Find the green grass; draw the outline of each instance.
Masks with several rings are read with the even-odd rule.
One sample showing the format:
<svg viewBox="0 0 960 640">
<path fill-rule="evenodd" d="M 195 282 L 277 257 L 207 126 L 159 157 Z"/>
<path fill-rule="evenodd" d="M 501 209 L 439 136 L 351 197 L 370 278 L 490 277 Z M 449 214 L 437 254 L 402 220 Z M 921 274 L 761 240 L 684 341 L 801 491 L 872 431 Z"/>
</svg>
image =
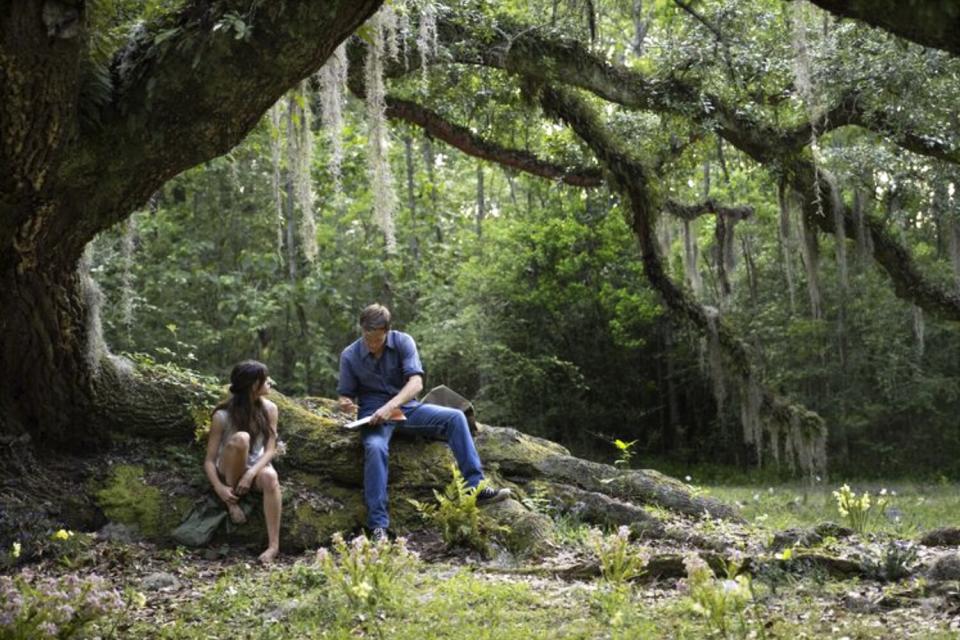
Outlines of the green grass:
<svg viewBox="0 0 960 640">
<path fill-rule="evenodd" d="M 614 586 L 599 580 L 566 581 L 549 576 L 515 575 L 460 564 L 416 562 L 404 571 L 396 586 L 399 597 L 388 604 L 362 609 L 352 605 L 312 556 L 267 570 L 240 560 L 209 564 L 199 560 L 199 555 L 182 550 L 156 550 L 100 544 L 99 559 L 113 558 L 115 547 L 131 557 L 123 565 L 137 565 L 148 553 L 151 566 L 176 573 L 185 586 L 178 594 L 146 593 L 147 607 L 132 606 L 111 622 L 107 637 L 195 640 L 211 638 L 397 638 L 401 639 L 588 638 L 713 638 L 704 617 L 693 606 L 684 589 L 674 581 Z M 882 584 L 856 580 L 838 581 L 807 573 L 783 579 L 759 576 L 754 579 L 755 597 L 733 637 L 801 639 L 838 638 L 951 638 L 943 612 L 931 616 L 916 606 L 871 613 L 853 612 L 842 604 L 848 593 L 864 592 L 875 598 L 885 591 L 918 587 L 923 581 Z M 758 534 L 831 520 L 841 522 L 832 492 L 842 481 L 826 484 L 741 482 L 697 487 L 697 491 L 741 505 L 742 514 L 759 528 Z M 960 486 L 944 483 L 924 484 L 912 482 L 868 483 L 848 482 L 858 494 L 865 490 L 876 496 L 883 488 L 903 517 L 899 525 L 886 517 L 876 519 L 873 531 L 909 536 L 937 527 L 960 524 Z M 568 549 L 583 549 L 588 529 L 573 518 L 558 519 L 558 540 Z M 141 590 L 141 570 L 113 575 L 118 590 Z"/>
<path fill-rule="evenodd" d="M 719 485 L 701 488 L 703 492 L 724 501 L 740 505 L 742 513 L 748 521 L 766 529 L 779 530 L 791 527 L 808 526 L 827 521 L 845 523 L 838 512 L 832 492 L 846 482 L 858 494 L 868 490 L 873 498 L 886 489 L 888 502 L 884 514 L 876 512 L 871 530 L 910 537 L 935 528 L 947 526 L 960 526 L 960 486 L 952 483 L 924 484 L 906 481 L 892 483 L 847 481 L 835 480 L 828 485 L 807 483 Z"/>
<path fill-rule="evenodd" d="M 267 574 L 259 570 L 238 568 L 225 574 L 206 590 L 201 598 L 180 608 L 172 624 L 158 628 L 154 623 L 137 624 L 128 631 L 131 637 L 188 638 L 231 637 L 271 638 L 291 637 L 350 638 L 361 636 L 399 638 L 542 638 L 546 637 L 591 638 L 601 636 L 606 625 L 592 612 L 589 585 L 556 593 L 544 593 L 527 582 L 474 573 L 467 569 L 438 565 L 421 565 L 401 604 L 368 616 L 351 609 L 345 600 L 328 587 L 320 570 L 306 562 Z M 281 611 L 285 606 L 291 607 L 285 615 L 271 616 L 271 612 Z"/>
<path fill-rule="evenodd" d="M 567 582 L 550 578 L 515 578 L 447 565 L 418 565 L 401 603 L 371 615 L 352 610 L 326 583 L 319 568 L 306 560 L 292 566 L 268 571 L 239 564 L 211 584 L 200 586 L 200 597 L 165 611 L 166 621 L 141 622 L 122 629 L 121 637 L 197 640 L 209 638 L 317 638 L 344 639 L 362 637 L 431 640 L 477 639 L 606 638 L 618 639 L 663 638 L 696 639 L 714 637 L 683 592 L 669 584 L 651 588 L 640 585 L 616 587 L 597 582 Z M 838 594 L 858 588 L 855 582 L 831 584 L 829 589 L 807 578 L 773 595 L 758 583 L 756 604 L 748 606 L 743 627 L 737 627 L 731 638 L 781 638 L 793 640 L 825 638 L 953 637 L 940 623 L 925 622 L 909 609 L 887 612 L 882 626 L 877 616 L 851 613 L 838 604 Z M 276 616 L 267 615 L 286 608 L 286 613 Z"/>
</svg>

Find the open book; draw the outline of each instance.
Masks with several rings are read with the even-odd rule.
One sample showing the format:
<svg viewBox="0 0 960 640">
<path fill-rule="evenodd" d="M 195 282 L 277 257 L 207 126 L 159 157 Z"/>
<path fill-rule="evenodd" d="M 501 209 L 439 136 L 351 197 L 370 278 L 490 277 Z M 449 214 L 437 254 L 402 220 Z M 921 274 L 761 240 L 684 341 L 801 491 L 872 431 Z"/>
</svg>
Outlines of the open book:
<svg viewBox="0 0 960 640">
<path fill-rule="evenodd" d="M 347 423 L 343 427 L 347 429 L 355 429 L 369 424 L 369 423 L 373 415 Z M 389 421 L 396 422 L 407 420 L 401 409 L 395 409 L 390 416 Z"/>
</svg>

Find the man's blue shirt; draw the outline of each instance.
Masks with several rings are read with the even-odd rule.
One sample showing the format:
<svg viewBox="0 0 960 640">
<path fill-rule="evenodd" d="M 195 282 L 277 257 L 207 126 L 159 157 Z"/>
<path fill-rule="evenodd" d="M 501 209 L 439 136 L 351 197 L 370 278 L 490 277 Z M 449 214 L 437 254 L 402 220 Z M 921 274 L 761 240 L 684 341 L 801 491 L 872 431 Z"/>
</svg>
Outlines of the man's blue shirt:
<svg viewBox="0 0 960 640">
<path fill-rule="evenodd" d="M 383 351 L 379 359 L 375 358 L 361 337 L 342 351 L 340 358 L 340 372 L 337 390 L 339 395 L 358 399 L 359 408 L 358 418 L 365 417 L 373 413 L 397 394 L 411 376 L 425 374 L 412 336 L 399 331 L 389 330 Z M 412 400 L 403 405 L 404 413 L 420 405 L 419 401 Z"/>
</svg>

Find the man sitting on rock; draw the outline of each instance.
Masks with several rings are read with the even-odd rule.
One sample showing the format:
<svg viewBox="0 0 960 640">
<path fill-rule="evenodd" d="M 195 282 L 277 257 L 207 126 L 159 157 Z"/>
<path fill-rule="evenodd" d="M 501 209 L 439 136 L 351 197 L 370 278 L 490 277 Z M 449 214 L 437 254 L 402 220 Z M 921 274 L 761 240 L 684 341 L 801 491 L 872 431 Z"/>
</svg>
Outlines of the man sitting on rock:
<svg viewBox="0 0 960 640">
<path fill-rule="evenodd" d="M 361 427 L 364 447 L 364 499 L 367 509 L 367 523 L 375 541 L 386 540 L 389 523 L 387 492 L 389 443 L 395 430 L 442 438 L 446 440 L 468 485 L 475 488 L 484 478 L 479 457 L 464 413 L 460 410 L 417 402 L 416 398 L 423 388 L 423 369 L 414 340 L 410 335 L 391 329 L 391 313 L 384 305 L 372 304 L 363 310 L 358 320 L 363 335 L 341 353 L 338 390 L 340 410 L 347 412 L 358 410 L 358 418 L 371 417 L 369 424 Z M 478 492 L 477 501 L 481 504 L 498 502 L 510 496 L 509 490 L 487 487 Z M 398 422 L 390 416 L 399 408 L 407 420 Z"/>
</svg>

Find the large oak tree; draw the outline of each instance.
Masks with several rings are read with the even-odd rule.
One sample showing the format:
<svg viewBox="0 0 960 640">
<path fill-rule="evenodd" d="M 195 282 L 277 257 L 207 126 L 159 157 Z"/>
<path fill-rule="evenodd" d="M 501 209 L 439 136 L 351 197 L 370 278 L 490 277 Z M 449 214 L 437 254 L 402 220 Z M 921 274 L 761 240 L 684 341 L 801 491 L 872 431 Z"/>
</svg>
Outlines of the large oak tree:
<svg viewBox="0 0 960 640">
<path fill-rule="evenodd" d="M 234 147 L 283 93 L 319 68 L 335 48 L 377 10 L 381 2 L 300 2 L 256 3 L 193 1 L 132 31 L 107 61 L 96 59 L 98 33 L 90 3 L 79 0 L 11 1 L 0 6 L 0 168 L 0 431 L 10 437 L 26 433 L 42 443 L 67 444 L 96 436 L 102 423 L 139 421 L 162 428 L 163 401 L 119 383 L 119 374 L 96 340 L 95 292 L 78 269 L 86 244 L 99 232 L 126 218 L 172 176 Z M 793 127 L 769 123 L 681 75 L 652 77 L 609 61 L 578 41 L 556 37 L 503 17 L 493 30 L 454 16 L 441 24 L 441 36 L 455 64 L 490 66 L 513 74 L 548 116 L 568 122 L 598 158 L 605 179 L 631 203 L 647 275 L 673 311 L 707 332 L 714 319 L 665 275 L 650 234 L 660 210 L 721 212 L 716 205 L 687 205 L 660 200 L 646 185 L 672 151 L 653 158 L 638 158 L 613 148 L 601 126 L 564 87 L 578 89 L 623 108 L 668 114 L 717 135 L 761 164 L 778 167 L 786 186 L 801 194 L 806 220 L 831 234 L 842 223 L 850 236 L 855 222 L 842 200 L 829 197 L 833 185 L 821 180 L 806 148 L 812 132 L 849 125 L 864 127 L 913 152 L 957 163 L 957 150 L 915 130 L 886 122 L 881 114 L 865 113 L 855 92 L 833 104 L 820 121 Z M 582 186 L 599 184 L 601 171 L 561 169 L 544 160 L 482 140 L 415 103 L 394 98 L 388 104 L 390 115 L 418 124 L 475 155 Z M 960 298 L 925 279 L 902 244 L 878 223 L 868 223 L 875 258 L 891 278 L 898 295 L 949 319 L 960 319 Z M 929 45 L 955 51 L 953 40 L 930 36 L 930 11 L 950 19 L 948 8 L 917 12 L 914 30 L 875 21 L 855 3 L 820 3 L 831 11 L 860 18 Z M 755 382 L 746 349 L 722 324 L 720 337 L 740 378 Z M 789 421 L 795 413 L 766 391 L 760 400 L 768 415 Z"/>
<path fill-rule="evenodd" d="M 136 29 L 109 60 L 97 63 L 94 43 L 101 35 L 92 21 L 92 3 L 81 0 L 16 0 L 0 4 L 0 213 L 0 432 L 8 435 L 31 434 L 37 442 L 67 444 L 95 437 L 106 416 L 100 399 L 114 395 L 115 379 L 90 327 L 94 292 L 77 270 L 86 245 L 99 232 L 126 218 L 166 181 L 186 169 L 227 152 L 243 138 L 282 94 L 321 66 L 337 46 L 377 10 L 382 0 L 291 1 L 263 3 L 197 0 L 184 3 L 179 10 Z"/>
</svg>

